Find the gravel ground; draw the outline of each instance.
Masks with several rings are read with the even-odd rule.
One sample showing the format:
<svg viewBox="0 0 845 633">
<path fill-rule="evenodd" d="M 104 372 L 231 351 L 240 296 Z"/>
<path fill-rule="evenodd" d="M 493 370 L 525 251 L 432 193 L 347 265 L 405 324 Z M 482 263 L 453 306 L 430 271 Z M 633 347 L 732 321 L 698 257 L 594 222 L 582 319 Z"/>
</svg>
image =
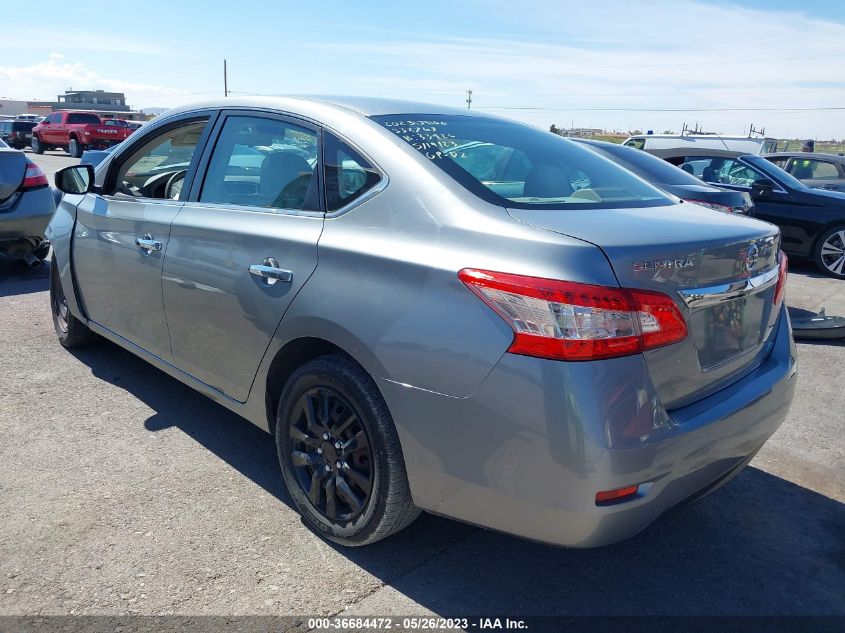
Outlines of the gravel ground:
<svg viewBox="0 0 845 633">
<path fill-rule="evenodd" d="M 344 550 L 325 543 L 304 527 L 282 487 L 272 441 L 263 432 L 114 345 L 105 343 L 74 353 L 63 350 L 54 337 L 48 303 L 49 266 L 33 271 L 16 266 L 0 268 L 0 538 L 0 615 L 46 614 L 278 614 L 439 614 L 445 616 L 496 613 L 515 615 L 596 614 L 845 614 L 845 345 L 799 344 L 800 386 L 787 421 L 736 481 L 700 503 L 669 516 L 626 543 L 591 551 L 567 550 L 544 546 L 427 515 L 398 536 L 364 549 Z M 810 299 L 845 307 L 845 283 L 816 278 L 808 269 L 791 274 L 786 300 L 811 309 Z M 74 161 L 58 155 L 37 157 L 45 171 Z"/>
</svg>

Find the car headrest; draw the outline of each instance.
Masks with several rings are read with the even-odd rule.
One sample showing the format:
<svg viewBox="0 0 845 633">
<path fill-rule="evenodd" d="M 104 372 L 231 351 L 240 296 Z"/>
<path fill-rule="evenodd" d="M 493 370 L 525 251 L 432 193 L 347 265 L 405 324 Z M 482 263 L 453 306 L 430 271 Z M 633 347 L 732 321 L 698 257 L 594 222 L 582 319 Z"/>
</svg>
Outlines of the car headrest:
<svg viewBox="0 0 845 633">
<path fill-rule="evenodd" d="M 529 172 L 524 183 L 523 196 L 527 197 L 550 198 L 565 197 L 569 196 L 573 193 L 573 189 L 567 181 L 566 174 L 563 169 L 550 165 L 538 165 Z"/>
</svg>

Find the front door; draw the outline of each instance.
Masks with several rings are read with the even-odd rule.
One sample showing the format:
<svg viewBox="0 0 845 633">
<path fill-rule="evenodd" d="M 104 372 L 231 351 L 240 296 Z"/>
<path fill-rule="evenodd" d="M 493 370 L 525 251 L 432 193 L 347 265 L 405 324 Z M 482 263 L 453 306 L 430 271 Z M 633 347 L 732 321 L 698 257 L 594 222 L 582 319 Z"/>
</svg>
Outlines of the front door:
<svg viewBox="0 0 845 633">
<path fill-rule="evenodd" d="M 183 204 L 178 197 L 183 178 L 192 173 L 192 159 L 207 122 L 207 116 L 178 122 L 161 131 L 141 138 L 111 163 L 101 194 L 88 194 L 79 205 L 73 243 L 73 262 L 79 282 L 79 294 L 89 319 L 164 360 L 171 362 L 170 340 L 164 313 L 161 286 L 162 264 L 167 250 L 170 226 Z"/>
<path fill-rule="evenodd" d="M 163 275 L 163 297 L 172 342 L 173 362 L 179 368 L 237 401 L 246 401 L 255 374 L 272 337 L 290 302 L 317 266 L 317 244 L 323 225 L 319 175 L 319 129 L 299 120 L 271 115 L 232 111 L 221 121 L 213 135 L 217 140 L 204 153 L 205 176 L 202 182 L 197 178 L 186 203 L 172 223 Z"/>
</svg>

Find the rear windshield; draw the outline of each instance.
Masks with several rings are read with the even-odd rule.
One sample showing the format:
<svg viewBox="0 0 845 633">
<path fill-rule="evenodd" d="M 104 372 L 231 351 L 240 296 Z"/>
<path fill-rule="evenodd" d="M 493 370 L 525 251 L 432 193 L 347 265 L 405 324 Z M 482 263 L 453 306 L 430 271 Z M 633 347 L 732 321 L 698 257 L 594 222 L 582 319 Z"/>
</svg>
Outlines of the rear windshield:
<svg viewBox="0 0 845 633">
<path fill-rule="evenodd" d="M 455 180 L 480 198 L 500 206 L 531 209 L 605 208 L 662 206 L 675 203 L 660 191 L 604 157 L 557 135 L 515 122 L 477 116 L 411 114 L 372 116 L 374 120 L 409 144 Z"/>
<path fill-rule="evenodd" d="M 648 153 L 642 150 L 624 146 L 603 143 L 599 144 L 584 143 L 592 149 L 606 155 L 623 166 L 648 179 L 660 184 L 677 185 L 703 185 L 702 181 L 686 171 Z"/>
<path fill-rule="evenodd" d="M 67 124 L 100 124 L 101 121 L 98 115 L 85 113 L 70 113 L 67 118 Z"/>
<path fill-rule="evenodd" d="M 12 131 L 20 131 L 27 132 L 31 131 L 35 124 L 34 122 L 24 121 L 17 121 L 12 123 Z"/>
</svg>

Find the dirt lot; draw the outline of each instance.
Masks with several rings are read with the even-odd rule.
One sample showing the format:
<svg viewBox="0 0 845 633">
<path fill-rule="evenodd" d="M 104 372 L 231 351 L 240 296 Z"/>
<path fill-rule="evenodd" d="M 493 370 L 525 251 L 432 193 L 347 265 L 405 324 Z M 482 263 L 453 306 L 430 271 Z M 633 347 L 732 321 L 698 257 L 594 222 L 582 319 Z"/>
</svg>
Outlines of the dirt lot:
<svg viewBox="0 0 845 633">
<path fill-rule="evenodd" d="M 321 541 L 304 527 L 282 487 L 272 441 L 263 432 L 117 347 L 107 343 L 69 354 L 55 340 L 48 305 L 49 266 L 33 272 L 17 266 L 0 269 L 0 518 L 0 615 L 29 614 L 426 614 L 457 615 L 480 614 L 845 614 L 845 345 L 799 344 L 800 386 L 787 421 L 743 473 L 727 487 L 698 504 L 667 517 L 629 542 L 593 551 L 563 550 L 528 542 L 428 515 L 400 535 L 365 549 L 343 550 Z M 794 265 L 787 293 L 788 303 L 845 314 L 845 283 L 816 277 L 807 266 Z M 38 157 L 46 171 L 74 161 L 57 154 Z"/>
</svg>

